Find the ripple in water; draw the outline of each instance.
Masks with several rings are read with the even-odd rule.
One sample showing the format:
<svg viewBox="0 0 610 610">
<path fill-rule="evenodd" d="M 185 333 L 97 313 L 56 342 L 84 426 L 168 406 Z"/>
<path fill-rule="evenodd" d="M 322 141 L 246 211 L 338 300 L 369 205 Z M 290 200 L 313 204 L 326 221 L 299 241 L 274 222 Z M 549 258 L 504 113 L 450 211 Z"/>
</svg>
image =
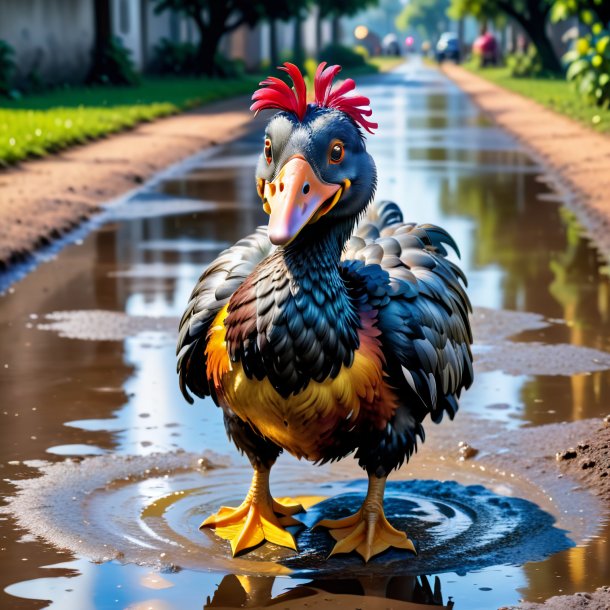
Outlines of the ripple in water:
<svg viewBox="0 0 610 610">
<path fill-rule="evenodd" d="M 298 517 L 306 527 L 296 529 L 299 554 L 268 543 L 241 557 L 231 558 L 229 544 L 209 530 L 199 531 L 202 519 L 223 505 L 238 505 L 246 491 L 249 474 L 247 466 L 215 467 L 211 461 L 186 453 L 139 457 L 103 456 L 45 466 L 41 478 L 17 482 L 20 491 L 3 510 L 14 515 L 21 526 L 54 544 L 99 561 L 113 559 L 171 569 L 184 568 L 255 575 L 286 574 L 321 577 L 346 575 L 415 574 L 465 571 L 501 564 L 517 564 L 542 558 L 573 545 L 564 532 L 553 526 L 553 517 L 527 500 L 496 495 L 480 485 L 466 486 L 453 482 L 415 480 L 388 482 L 385 503 L 386 512 L 393 525 L 408 532 L 419 548 L 418 556 L 392 549 L 365 565 L 357 556 L 347 555 L 326 559 L 334 543 L 326 531 L 309 529 L 320 518 L 342 518 L 358 509 L 366 490 L 366 481 L 307 483 L 308 497 L 303 497 L 302 469 L 283 465 L 273 472 L 272 489 L 293 496 L 310 508 Z"/>
</svg>

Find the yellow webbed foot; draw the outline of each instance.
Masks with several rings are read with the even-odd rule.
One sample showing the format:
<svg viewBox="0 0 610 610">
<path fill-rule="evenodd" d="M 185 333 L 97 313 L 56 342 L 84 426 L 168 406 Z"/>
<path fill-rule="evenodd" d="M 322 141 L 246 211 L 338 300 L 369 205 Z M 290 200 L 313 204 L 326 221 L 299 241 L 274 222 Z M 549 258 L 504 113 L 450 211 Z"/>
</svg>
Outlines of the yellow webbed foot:
<svg viewBox="0 0 610 610">
<path fill-rule="evenodd" d="M 340 520 L 322 520 L 313 527 L 323 527 L 328 528 L 331 535 L 337 542 L 329 556 L 356 551 L 367 562 L 372 557 L 392 547 L 403 549 L 416 553 L 415 547 L 406 534 L 393 527 L 386 519 L 383 509 L 383 495 L 385 484 L 385 479 L 369 478 L 369 490 L 362 506 L 356 513 Z"/>
<path fill-rule="evenodd" d="M 199 528 L 212 527 L 220 537 L 230 541 L 233 556 L 253 548 L 266 541 L 295 550 L 297 550 L 294 538 L 284 527 L 302 524 L 291 515 L 303 511 L 303 506 L 285 498 L 283 503 L 272 498 L 268 486 L 268 472 L 255 471 L 251 488 L 244 502 L 236 508 L 222 506 L 217 513 L 207 518 Z"/>
</svg>

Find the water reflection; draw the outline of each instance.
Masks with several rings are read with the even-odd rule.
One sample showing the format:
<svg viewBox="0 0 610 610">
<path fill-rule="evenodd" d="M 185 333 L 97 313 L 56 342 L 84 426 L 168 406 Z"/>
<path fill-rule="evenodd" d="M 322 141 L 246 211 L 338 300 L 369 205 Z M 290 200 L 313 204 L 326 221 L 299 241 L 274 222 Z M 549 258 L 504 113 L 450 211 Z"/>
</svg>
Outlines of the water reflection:
<svg viewBox="0 0 610 610">
<path fill-rule="evenodd" d="M 375 607 L 380 609 L 384 607 L 408 610 L 416 610 L 432 606 L 451 610 L 455 603 L 449 598 L 444 605 L 439 576 L 435 577 L 432 586 L 427 576 L 363 577 L 357 579 L 335 580 L 326 580 L 316 579 L 277 595 L 273 593 L 274 577 L 257 577 L 229 574 L 223 578 L 212 598 L 208 598 L 204 608 L 259 608 L 285 604 L 290 607 L 300 606 L 299 602 L 306 598 L 309 607 L 314 606 L 331 607 L 331 605 L 345 607 L 349 604 L 362 604 L 365 600 L 360 601 L 357 596 L 364 596 L 376 598 Z M 411 603 L 396 605 L 395 601 Z"/>
</svg>

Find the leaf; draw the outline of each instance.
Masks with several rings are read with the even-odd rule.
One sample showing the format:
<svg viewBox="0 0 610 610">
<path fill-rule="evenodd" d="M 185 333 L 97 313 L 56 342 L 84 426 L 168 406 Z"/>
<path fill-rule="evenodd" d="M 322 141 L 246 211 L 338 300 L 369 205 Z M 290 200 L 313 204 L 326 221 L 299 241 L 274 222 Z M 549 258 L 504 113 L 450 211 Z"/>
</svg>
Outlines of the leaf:
<svg viewBox="0 0 610 610">
<path fill-rule="evenodd" d="M 588 61 L 584 59 L 580 59 L 571 63 L 567 71 L 566 77 L 569 81 L 574 80 L 579 76 L 586 70 L 589 69 L 590 65 Z"/>
</svg>

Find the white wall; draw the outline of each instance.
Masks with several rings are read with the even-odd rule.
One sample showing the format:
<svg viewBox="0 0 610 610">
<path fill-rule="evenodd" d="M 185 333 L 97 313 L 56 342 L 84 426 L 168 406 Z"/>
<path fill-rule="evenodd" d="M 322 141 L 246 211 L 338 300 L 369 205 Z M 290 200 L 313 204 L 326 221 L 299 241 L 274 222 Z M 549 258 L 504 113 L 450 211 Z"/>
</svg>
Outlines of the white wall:
<svg viewBox="0 0 610 610">
<path fill-rule="evenodd" d="M 93 3 L 87 0 L 0 0 L 0 37 L 14 48 L 17 67 L 17 80 L 22 79 L 32 72 L 37 72 L 45 82 L 80 82 L 86 75 L 90 65 L 94 34 L 93 19 Z"/>
</svg>

